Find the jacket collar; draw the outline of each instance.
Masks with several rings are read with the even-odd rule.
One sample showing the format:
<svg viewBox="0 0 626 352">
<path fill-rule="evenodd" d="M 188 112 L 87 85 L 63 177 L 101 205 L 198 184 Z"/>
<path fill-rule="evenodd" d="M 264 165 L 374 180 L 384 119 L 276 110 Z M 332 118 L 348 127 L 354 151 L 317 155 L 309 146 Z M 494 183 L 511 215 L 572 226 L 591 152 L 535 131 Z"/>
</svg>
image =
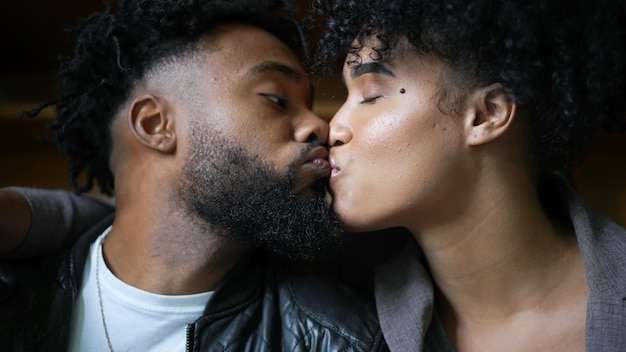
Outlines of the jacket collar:
<svg viewBox="0 0 626 352">
<path fill-rule="evenodd" d="M 209 316 L 221 313 L 233 309 L 237 306 L 245 305 L 253 300 L 257 299 L 263 289 L 264 281 L 263 273 L 267 267 L 268 263 L 271 259 L 270 255 L 266 251 L 259 249 L 255 249 L 241 260 L 226 276 L 215 290 L 205 309 L 205 316 Z"/>
<path fill-rule="evenodd" d="M 411 237 L 406 248 L 383 264 L 376 268 L 375 277 L 375 294 L 377 311 L 384 337 L 390 351 L 422 351 L 425 337 L 433 315 L 434 291 L 430 276 L 422 262 L 422 255 Z"/>
<path fill-rule="evenodd" d="M 626 250 L 626 231 L 610 219 L 589 207 L 572 191 L 568 189 L 569 213 L 582 254 L 588 283 L 593 296 L 611 298 L 626 299 Z"/>
<path fill-rule="evenodd" d="M 595 210 L 585 205 L 571 189 L 566 189 L 569 202 L 569 213 L 583 258 L 587 280 L 590 292 L 587 308 L 585 342 L 587 351 L 626 351 L 626 335 L 623 330 L 626 325 L 626 260 L 626 230 Z"/>
<path fill-rule="evenodd" d="M 61 273 L 65 272 L 69 272 L 70 276 L 66 278 L 72 280 L 68 284 L 73 298 L 76 299 L 82 283 L 84 268 L 89 252 L 89 248 L 91 245 L 113 222 L 115 214 L 109 214 L 81 236 L 77 240 L 68 256 L 67 260 L 63 262 L 67 264 L 66 268 L 60 267 Z M 66 275 L 62 275 L 59 277 L 63 277 Z"/>
</svg>

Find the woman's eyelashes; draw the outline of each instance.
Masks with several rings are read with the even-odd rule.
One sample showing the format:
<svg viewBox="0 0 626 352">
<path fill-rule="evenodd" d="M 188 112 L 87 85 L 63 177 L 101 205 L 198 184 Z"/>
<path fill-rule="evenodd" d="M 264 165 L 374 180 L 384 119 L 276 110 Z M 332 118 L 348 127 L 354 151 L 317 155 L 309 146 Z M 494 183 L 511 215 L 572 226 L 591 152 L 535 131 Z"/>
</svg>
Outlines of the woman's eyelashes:
<svg viewBox="0 0 626 352">
<path fill-rule="evenodd" d="M 380 95 L 379 96 L 369 97 L 371 98 L 366 98 L 364 97 L 360 104 L 370 104 L 375 102 L 380 98 L 384 96 Z"/>
<path fill-rule="evenodd" d="M 381 98 L 388 96 L 389 90 L 389 86 L 382 84 L 374 84 L 368 83 L 363 86 L 361 91 L 362 97 L 360 104 L 370 104 L 374 103 Z"/>
<path fill-rule="evenodd" d="M 284 95 L 279 94 L 265 93 L 260 94 L 263 96 L 271 102 L 281 108 L 283 108 L 287 107 L 288 100 L 287 99 Z"/>
</svg>

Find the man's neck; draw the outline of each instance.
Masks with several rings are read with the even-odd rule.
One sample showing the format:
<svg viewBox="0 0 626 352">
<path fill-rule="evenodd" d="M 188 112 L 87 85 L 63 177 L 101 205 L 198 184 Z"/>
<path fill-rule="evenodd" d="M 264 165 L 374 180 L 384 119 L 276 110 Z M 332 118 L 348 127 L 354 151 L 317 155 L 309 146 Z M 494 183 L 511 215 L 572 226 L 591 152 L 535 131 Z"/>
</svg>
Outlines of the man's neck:
<svg viewBox="0 0 626 352">
<path fill-rule="evenodd" d="M 214 290 L 227 274 L 250 249 L 246 246 L 232 243 L 213 233 L 194 227 L 191 221 L 177 222 L 175 213 L 164 221 L 159 221 L 159 216 L 143 217 L 143 219 L 156 219 L 143 221 L 141 216 L 126 216 L 120 209 L 111 231 L 104 240 L 103 253 L 108 267 L 119 279 L 130 285 L 145 291 L 166 295 L 178 295 L 198 293 Z"/>
</svg>

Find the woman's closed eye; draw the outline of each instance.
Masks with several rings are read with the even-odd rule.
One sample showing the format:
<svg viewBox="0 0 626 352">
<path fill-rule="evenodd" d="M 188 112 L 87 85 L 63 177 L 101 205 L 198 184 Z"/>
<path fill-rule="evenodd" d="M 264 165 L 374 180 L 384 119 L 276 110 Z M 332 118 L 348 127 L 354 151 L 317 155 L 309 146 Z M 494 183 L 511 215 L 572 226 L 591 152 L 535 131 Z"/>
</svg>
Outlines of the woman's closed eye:
<svg viewBox="0 0 626 352">
<path fill-rule="evenodd" d="M 388 90 L 385 85 L 379 83 L 373 82 L 367 82 L 363 87 L 361 91 L 362 97 L 360 104 L 370 104 L 375 103 L 379 99 L 387 96 Z"/>
<path fill-rule="evenodd" d="M 360 104 L 370 104 L 376 102 L 379 98 L 384 97 L 381 95 L 377 95 L 379 96 L 375 96 L 367 98 L 364 97 Z"/>
</svg>

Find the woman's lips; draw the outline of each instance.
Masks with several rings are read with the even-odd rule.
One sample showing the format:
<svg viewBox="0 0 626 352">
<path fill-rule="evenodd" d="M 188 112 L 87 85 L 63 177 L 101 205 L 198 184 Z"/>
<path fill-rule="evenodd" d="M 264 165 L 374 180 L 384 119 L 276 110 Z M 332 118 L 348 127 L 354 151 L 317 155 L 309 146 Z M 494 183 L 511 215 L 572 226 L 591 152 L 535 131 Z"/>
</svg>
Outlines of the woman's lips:
<svg viewBox="0 0 626 352">
<path fill-rule="evenodd" d="M 331 159 L 330 162 L 330 166 L 331 170 L 330 174 L 331 178 L 336 176 L 341 172 L 341 168 L 336 164 L 334 160 Z"/>
</svg>

